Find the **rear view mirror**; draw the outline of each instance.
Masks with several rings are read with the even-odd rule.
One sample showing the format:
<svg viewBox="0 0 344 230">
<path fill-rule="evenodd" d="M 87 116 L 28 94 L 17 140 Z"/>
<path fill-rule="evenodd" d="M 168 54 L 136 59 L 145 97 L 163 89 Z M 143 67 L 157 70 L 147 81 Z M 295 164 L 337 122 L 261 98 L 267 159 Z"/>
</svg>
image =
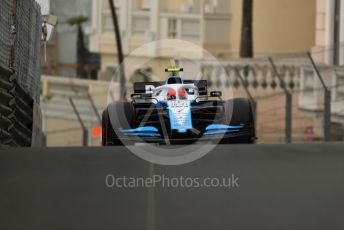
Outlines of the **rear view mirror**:
<svg viewBox="0 0 344 230">
<path fill-rule="evenodd" d="M 213 91 L 210 93 L 210 97 L 222 97 L 222 92 L 220 91 Z"/>
<path fill-rule="evenodd" d="M 131 97 L 131 99 L 135 100 L 136 98 L 136 100 L 141 99 L 150 99 L 152 98 L 152 94 L 132 94 Z"/>
<path fill-rule="evenodd" d="M 188 88 L 187 87 L 186 91 L 188 95 L 195 95 L 195 93 L 194 89 Z"/>
<path fill-rule="evenodd" d="M 131 99 L 135 99 L 133 100 L 138 99 L 142 99 L 142 95 L 140 94 L 131 94 Z"/>
</svg>

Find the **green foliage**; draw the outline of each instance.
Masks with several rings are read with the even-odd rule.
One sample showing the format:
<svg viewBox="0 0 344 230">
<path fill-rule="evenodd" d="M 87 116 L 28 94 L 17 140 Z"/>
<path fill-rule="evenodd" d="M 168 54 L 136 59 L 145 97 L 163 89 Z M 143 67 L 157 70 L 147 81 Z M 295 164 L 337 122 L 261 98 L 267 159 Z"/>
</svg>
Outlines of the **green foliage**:
<svg viewBox="0 0 344 230">
<path fill-rule="evenodd" d="M 68 19 L 67 19 L 66 23 L 70 25 L 70 26 L 79 25 L 80 25 L 88 21 L 89 18 L 85 16 L 80 16 L 76 17 L 72 17 Z"/>
</svg>

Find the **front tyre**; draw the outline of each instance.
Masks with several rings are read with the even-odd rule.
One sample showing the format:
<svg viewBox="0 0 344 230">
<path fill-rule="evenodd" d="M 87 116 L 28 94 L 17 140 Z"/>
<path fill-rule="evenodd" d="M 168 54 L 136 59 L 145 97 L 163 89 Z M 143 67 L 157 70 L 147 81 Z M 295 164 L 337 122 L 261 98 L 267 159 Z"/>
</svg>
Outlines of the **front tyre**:
<svg viewBox="0 0 344 230">
<path fill-rule="evenodd" d="M 255 133 L 255 125 L 254 110 L 253 103 L 249 99 L 245 98 L 237 98 L 229 100 L 224 102 L 226 120 L 226 124 L 231 125 L 238 125 L 245 124 L 244 130 L 244 134 L 231 138 L 225 138 L 221 140 L 221 143 L 255 143 L 256 138 Z"/>
<path fill-rule="evenodd" d="M 108 105 L 107 109 L 103 111 L 102 118 L 102 146 L 110 146 L 123 145 L 123 136 L 119 136 L 120 130 L 122 128 L 132 128 L 132 122 L 134 114 L 133 115 L 134 111 L 132 103 L 128 102 L 115 102 L 109 105 Z"/>
</svg>

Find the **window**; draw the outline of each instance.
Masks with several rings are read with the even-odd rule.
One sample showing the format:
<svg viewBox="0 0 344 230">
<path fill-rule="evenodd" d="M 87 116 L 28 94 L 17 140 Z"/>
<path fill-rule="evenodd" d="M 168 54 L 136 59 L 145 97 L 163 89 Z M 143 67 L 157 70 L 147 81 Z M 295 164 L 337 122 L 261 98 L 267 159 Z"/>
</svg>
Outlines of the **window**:
<svg viewBox="0 0 344 230">
<path fill-rule="evenodd" d="M 169 18 L 171 19 L 168 19 L 168 38 L 174 39 L 172 38 L 177 38 L 177 20 L 173 18 Z"/>
<path fill-rule="evenodd" d="M 344 99 L 344 72 L 342 71 L 336 71 L 336 86 L 339 86 L 336 89 L 336 97 L 337 101 L 339 99 Z"/>
<path fill-rule="evenodd" d="M 306 69 L 302 69 L 302 90 L 305 90 L 310 91 L 314 90 L 314 83 L 315 85 L 314 78 L 314 70 L 304 68 Z"/>
</svg>

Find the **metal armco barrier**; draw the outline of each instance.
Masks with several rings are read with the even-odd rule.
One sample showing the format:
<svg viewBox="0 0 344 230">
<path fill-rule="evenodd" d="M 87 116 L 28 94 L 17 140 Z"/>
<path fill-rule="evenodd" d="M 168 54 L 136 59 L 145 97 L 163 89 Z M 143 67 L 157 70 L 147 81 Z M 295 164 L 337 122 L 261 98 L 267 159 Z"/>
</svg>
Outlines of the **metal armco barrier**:
<svg viewBox="0 0 344 230">
<path fill-rule="evenodd" d="M 1 77 L 0 86 L 0 112 L 1 116 L 0 123 L 0 144 L 7 146 L 31 146 L 32 131 L 33 123 L 33 100 L 19 85 L 16 80 L 14 76 L 14 72 L 10 70 L 0 67 L 0 73 Z"/>
<path fill-rule="evenodd" d="M 33 108 L 33 118 L 32 135 L 31 146 L 34 147 L 41 147 L 46 146 L 45 143 L 43 135 L 42 124 L 42 114 L 40 106 L 36 103 L 34 103 Z"/>
<path fill-rule="evenodd" d="M 220 145 L 200 160 L 185 165 L 173 166 L 165 166 L 153 165 L 135 156 L 124 147 L 92 148 L 66 148 L 4 149 L 0 151 L 0 229 L 132 229 L 180 230 L 187 229 L 263 229 L 267 230 L 286 229 L 303 230 L 323 229 L 340 230 L 344 229 L 343 215 L 344 211 L 344 164 L 344 144 L 334 143 L 304 145 Z M 156 175 L 168 178 L 223 178 L 236 176 L 238 185 L 229 188 L 219 187 L 163 187 L 160 183 L 154 188 L 139 187 L 130 188 L 107 186 L 106 182 L 109 175 L 119 178 L 145 178 Z"/>
<path fill-rule="evenodd" d="M 13 120 L 14 114 L 13 107 L 15 103 L 15 99 L 12 92 L 14 92 L 15 88 L 13 81 L 13 72 L 6 68 L 2 68 L 0 64 L 0 145 L 11 145 L 9 144 L 15 145 L 12 140 L 12 137 L 10 132 L 13 126 Z"/>
</svg>

